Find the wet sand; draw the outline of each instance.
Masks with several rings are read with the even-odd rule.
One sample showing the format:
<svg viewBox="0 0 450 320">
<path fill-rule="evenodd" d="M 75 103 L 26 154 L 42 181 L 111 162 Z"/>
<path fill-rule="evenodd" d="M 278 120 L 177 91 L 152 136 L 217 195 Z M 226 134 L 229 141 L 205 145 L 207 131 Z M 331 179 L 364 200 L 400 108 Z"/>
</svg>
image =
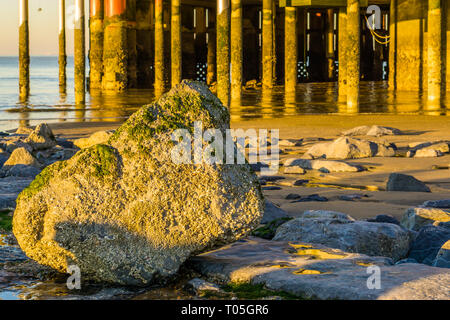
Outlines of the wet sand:
<svg viewBox="0 0 450 320">
<path fill-rule="evenodd" d="M 307 209 L 332 210 L 347 213 L 357 219 L 364 219 L 380 214 L 389 214 L 399 219 L 407 208 L 421 204 L 427 200 L 450 199 L 450 169 L 437 169 L 433 166 L 449 168 L 450 162 L 450 154 L 435 158 L 407 158 L 403 157 L 387 158 L 371 158 L 347 160 L 347 162 L 366 166 L 367 171 L 352 173 L 331 173 L 325 174 L 315 170 L 310 170 L 304 175 L 291 174 L 285 175 L 281 166 L 279 175 L 285 178 L 269 184 L 281 187 L 281 190 L 264 190 L 265 196 L 295 217 Z M 394 142 L 400 150 L 406 153 L 406 147 L 411 143 L 445 140 L 450 141 L 450 117 L 406 115 L 306 115 L 275 119 L 262 119 L 232 122 L 232 128 L 279 129 L 280 139 L 321 138 L 328 140 L 336 139 L 342 131 L 361 125 L 377 125 L 393 127 L 401 130 L 406 134 L 395 136 L 373 137 L 360 137 L 376 141 Z M 76 122 L 51 124 L 52 129 L 57 136 L 72 139 L 88 136 L 96 131 L 114 129 L 120 126 L 120 122 Z M 432 193 L 404 192 L 384 192 L 388 176 L 393 172 L 409 174 L 426 183 L 431 189 Z M 317 194 L 328 198 L 328 202 L 308 202 L 292 203 L 284 198 L 292 192 L 302 196 Z M 280 158 L 282 164 L 288 158 L 301 156 L 314 142 L 298 147 L 280 147 L 284 151 Z M 357 194 L 365 195 L 362 199 L 351 201 L 340 200 L 338 196 Z M 304 179 L 309 180 L 308 186 L 296 187 L 287 186 L 294 180 Z"/>
</svg>

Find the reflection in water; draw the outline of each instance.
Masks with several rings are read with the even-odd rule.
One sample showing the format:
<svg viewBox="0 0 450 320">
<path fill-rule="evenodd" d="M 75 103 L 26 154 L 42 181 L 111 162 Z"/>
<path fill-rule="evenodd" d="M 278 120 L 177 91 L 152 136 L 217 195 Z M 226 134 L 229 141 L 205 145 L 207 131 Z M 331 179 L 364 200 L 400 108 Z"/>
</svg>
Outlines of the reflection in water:
<svg viewBox="0 0 450 320">
<path fill-rule="evenodd" d="M 438 106 L 429 106 L 423 94 L 416 92 L 389 91 L 386 82 L 361 82 L 360 108 L 356 110 L 349 109 L 345 102 L 338 100 L 337 83 L 307 83 L 298 85 L 295 92 L 286 93 L 283 87 L 261 90 L 243 90 L 241 99 L 233 100 L 230 108 L 232 121 L 263 118 L 279 118 L 307 114 L 353 114 L 366 113 L 448 115 L 450 111 Z M 121 93 L 94 91 L 87 93 L 87 103 L 76 105 L 72 95 L 60 92 L 55 104 L 46 103 L 36 104 L 39 99 L 39 95 L 33 95 L 28 99 L 10 107 L 0 106 L 0 130 L 11 129 L 19 125 L 24 126 L 34 125 L 41 122 L 74 121 L 117 121 L 124 120 L 143 105 L 151 103 L 160 93 L 149 90 L 131 90 Z"/>
</svg>

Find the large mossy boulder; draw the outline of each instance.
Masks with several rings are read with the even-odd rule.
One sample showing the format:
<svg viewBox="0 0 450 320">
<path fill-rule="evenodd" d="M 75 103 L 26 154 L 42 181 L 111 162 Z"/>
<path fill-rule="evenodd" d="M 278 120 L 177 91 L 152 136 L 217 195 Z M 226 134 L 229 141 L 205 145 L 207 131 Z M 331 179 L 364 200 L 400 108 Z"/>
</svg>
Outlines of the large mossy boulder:
<svg viewBox="0 0 450 320">
<path fill-rule="evenodd" d="M 119 128 L 107 143 L 97 145 L 81 150 L 69 160 L 58 162 L 48 167 L 19 195 L 13 221 L 13 231 L 21 247 L 30 258 L 63 272 L 71 265 L 78 265 L 83 279 L 130 285 L 145 285 L 159 281 L 176 273 L 179 267 L 188 257 L 213 247 L 238 240 L 259 225 L 265 207 L 258 180 L 248 164 L 239 165 L 219 164 L 177 164 L 172 161 L 171 152 L 174 145 L 171 136 L 176 129 L 183 128 L 192 132 L 196 121 L 202 121 L 203 129 L 216 128 L 225 136 L 225 130 L 229 128 L 229 112 L 205 86 L 195 82 L 183 82 L 151 105 L 144 106 Z"/>
</svg>

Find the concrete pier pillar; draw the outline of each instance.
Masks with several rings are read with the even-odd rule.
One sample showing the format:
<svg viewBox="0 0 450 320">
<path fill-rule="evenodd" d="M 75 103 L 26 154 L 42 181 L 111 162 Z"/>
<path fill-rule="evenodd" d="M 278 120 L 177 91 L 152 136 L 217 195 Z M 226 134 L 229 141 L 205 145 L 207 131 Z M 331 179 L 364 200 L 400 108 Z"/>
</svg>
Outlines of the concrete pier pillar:
<svg viewBox="0 0 450 320">
<path fill-rule="evenodd" d="M 230 32 L 231 50 L 231 100 L 236 101 L 241 99 L 242 84 L 243 60 L 243 36 L 242 5 L 242 0 L 231 0 L 231 30 Z"/>
<path fill-rule="evenodd" d="M 104 2 L 101 0 L 90 0 L 90 18 L 89 22 L 90 34 L 90 47 L 89 52 L 90 74 L 90 80 L 89 85 L 91 89 L 99 89 L 102 87 L 103 67 L 103 52 L 104 32 L 103 28 L 104 10 Z"/>
<path fill-rule="evenodd" d="M 104 69 L 104 74 L 102 84 L 104 90 L 120 92 L 127 88 L 128 82 L 128 49 L 126 11 L 126 0 L 105 0 L 104 35 L 103 61 Z"/>
<path fill-rule="evenodd" d="M 59 71 L 59 81 L 60 91 L 65 92 L 66 88 L 66 67 L 67 63 L 66 50 L 66 42 L 65 19 L 65 0 L 59 0 L 59 53 L 58 57 Z"/>
<path fill-rule="evenodd" d="M 334 10 L 332 9 L 328 9 L 327 12 L 327 50 L 326 54 L 328 63 L 328 69 L 327 67 L 328 75 L 328 80 L 332 81 L 334 79 L 335 71 L 335 62 L 334 39 Z"/>
<path fill-rule="evenodd" d="M 348 112 L 359 112 L 359 102 L 360 66 L 360 7 L 359 0 L 347 0 L 347 40 L 345 44 L 347 55 L 347 106 Z"/>
<path fill-rule="evenodd" d="M 217 0 L 217 76 L 217 96 L 225 106 L 229 106 L 230 102 L 230 5 L 229 0 Z"/>
<path fill-rule="evenodd" d="M 346 103 L 347 87 L 347 52 L 346 48 L 347 44 L 347 8 L 342 6 L 339 10 L 338 33 L 338 61 L 339 65 L 338 70 L 338 91 L 339 101 Z"/>
<path fill-rule="evenodd" d="M 207 57 L 207 84 L 209 85 L 213 84 L 216 80 L 216 31 L 211 28 L 211 29 L 208 30 L 208 36 Z"/>
<path fill-rule="evenodd" d="M 136 27 L 137 23 L 136 10 L 136 0 L 127 0 L 126 5 L 127 34 L 128 52 L 127 71 L 128 75 L 127 80 L 127 88 L 137 88 L 137 32 Z"/>
<path fill-rule="evenodd" d="M 295 92 L 297 83 L 298 71 L 298 45 L 297 22 L 297 7 L 285 7 L 285 50 L 284 48 L 285 56 L 285 66 L 284 70 L 285 78 L 285 92 L 290 93 Z"/>
<path fill-rule="evenodd" d="M 443 31 L 442 26 L 443 12 L 441 0 L 428 0 L 428 60 L 427 64 L 428 70 L 428 99 L 427 108 L 428 110 L 441 108 L 443 92 L 443 85 L 445 82 L 443 80 L 443 70 L 446 70 L 443 66 Z"/>
<path fill-rule="evenodd" d="M 262 27 L 262 86 L 265 88 L 272 88 L 274 80 L 274 64 L 275 60 L 274 51 L 274 19 L 273 21 L 274 11 L 273 0 L 263 0 Z"/>
<path fill-rule="evenodd" d="M 213 84 L 216 80 L 216 46 L 217 42 L 216 37 L 216 14 L 214 10 L 208 9 L 208 27 L 207 32 L 208 36 L 207 53 L 207 74 L 206 81 L 208 85 Z"/>
<path fill-rule="evenodd" d="M 389 52 L 389 86 L 390 90 L 397 90 L 397 49 L 398 45 L 397 41 L 398 29 L 398 11 L 397 0 L 391 0 L 390 7 L 390 14 L 389 21 L 390 19 L 389 30 L 390 39 Z"/>
<path fill-rule="evenodd" d="M 154 60 L 153 54 L 154 34 L 152 31 L 153 13 L 153 0 L 139 0 L 136 7 L 137 25 L 136 24 L 137 42 L 137 65 L 139 66 L 137 70 L 138 86 L 141 88 L 150 88 L 153 82 L 152 77 L 152 68 Z"/>
<path fill-rule="evenodd" d="M 28 4 L 28 0 L 19 0 L 19 90 L 20 100 L 26 100 L 29 94 L 30 89 L 29 78 L 29 67 L 30 63 L 29 46 Z"/>
<path fill-rule="evenodd" d="M 174 86 L 181 82 L 182 76 L 182 53 L 181 30 L 181 10 L 180 12 L 181 0 L 172 0 L 171 5 L 171 85 Z"/>
<path fill-rule="evenodd" d="M 74 39 L 74 69 L 75 91 L 75 100 L 76 104 L 85 104 L 85 91 L 86 87 L 85 70 L 85 7 L 84 0 L 75 0 L 75 16 Z"/>
<path fill-rule="evenodd" d="M 155 0 L 155 55 L 154 70 L 155 74 L 154 87 L 158 95 L 165 91 L 165 84 L 164 75 L 165 71 L 164 56 L 164 42 L 163 9 L 163 0 Z"/>
</svg>

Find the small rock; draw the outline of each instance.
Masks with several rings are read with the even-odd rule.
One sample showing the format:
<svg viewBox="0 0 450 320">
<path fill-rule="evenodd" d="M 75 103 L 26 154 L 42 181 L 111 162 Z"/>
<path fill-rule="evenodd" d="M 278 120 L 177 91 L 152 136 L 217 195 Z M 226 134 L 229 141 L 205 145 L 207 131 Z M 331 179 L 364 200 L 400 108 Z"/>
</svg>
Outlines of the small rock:
<svg viewBox="0 0 450 320">
<path fill-rule="evenodd" d="M 261 190 L 268 191 L 273 191 L 280 190 L 283 188 L 276 186 L 266 186 L 261 188 L 263 189 Z"/>
<path fill-rule="evenodd" d="M 450 268 L 450 240 L 447 241 L 447 242 L 443 244 L 436 257 L 433 263 L 433 266 L 437 267 L 446 268 Z"/>
<path fill-rule="evenodd" d="M 281 176 L 261 176 L 257 179 L 262 180 L 263 180 L 267 182 L 274 182 L 276 181 L 285 179 L 285 177 Z"/>
<path fill-rule="evenodd" d="M 41 165 L 27 149 L 22 147 L 14 150 L 8 160 L 4 164 L 0 171 L 0 176 L 4 177 L 6 176 L 29 177 L 33 177 L 37 175 L 40 171 Z"/>
<path fill-rule="evenodd" d="M 324 202 L 328 201 L 328 198 L 321 196 L 317 194 L 311 194 L 313 195 L 308 195 L 308 196 L 291 202 L 291 203 L 304 202 L 311 202 L 313 201 Z"/>
<path fill-rule="evenodd" d="M 29 136 L 25 139 L 25 143 L 29 144 L 34 150 L 41 150 L 51 148 L 56 145 L 56 140 L 49 126 L 46 123 L 42 123 L 37 126 Z"/>
<path fill-rule="evenodd" d="M 450 239 L 450 231 L 449 229 L 431 225 L 428 225 L 421 228 L 418 234 L 413 242 L 412 242 L 409 254 L 409 258 L 412 258 L 416 260 L 420 263 L 431 265 L 435 262 L 437 255 L 442 246 Z"/>
<path fill-rule="evenodd" d="M 446 208 L 450 209 L 450 199 L 445 199 L 443 200 L 431 200 L 427 201 L 422 204 L 423 207 L 434 208 L 441 208 L 445 209 Z"/>
<path fill-rule="evenodd" d="M 427 148 L 423 148 L 425 149 L 420 149 L 415 152 L 414 157 L 417 158 L 422 158 L 435 157 L 439 157 L 443 156 L 443 153 L 441 151 Z"/>
<path fill-rule="evenodd" d="M 389 177 L 387 184 L 386 191 L 398 191 L 419 192 L 431 192 L 429 188 L 422 182 L 411 176 L 403 174 L 396 173 L 392 173 Z"/>
<path fill-rule="evenodd" d="M 398 129 L 389 127 L 385 127 L 377 125 L 374 125 L 370 127 L 368 126 L 362 126 L 356 127 L 346 131 L 342 132 L 341 135 L 348 136 L 360 136 L 364 135 L 373 136 L 397 135 L 399 135 L 403 133 Z"/>
<path fill-rule="evenodd" d="M 393 135 L 400 135 L 402 134 L 401 130 L 395 128 L 379 126 L 377 125 L 373 125 L 369 130 L 366 135 L 371 136 L 375 136 L 380 137 L 378 136 Z"/>
<path fill-rule="evenodd" d="M 270 201 L 269 200 L 265 200 L 265 207 L 263 217 L 261 221 L 261 224 L 265 224 L 269 223 L 274 220 L 283 218 L 287 218 L 289 216 L 288 213 L 279 207 L 275 205 Z"/>
<path fill-rule="evenodd" d="M 220 292 L 221 290 L 219 286 L 213 283 L 205 281 L 205 280 L 197 278 L 194 278 L 187 282 L 185 286 L 185 289 L 195 294 L 199 295 L 206 292 Z"/>
<path fill-rule="evenodd" d="M 74 145 L 81 149 L 89 148 L 90 147 L 97 144 L 102 144 L 107 142 L 109 138 L 113 135 L 114 131 L 115 130 L 109 130 L 107 131 L 99 131 L 94 133 L 90 136 L 87 138 L 81 138 L 74 141 L 73 142 Z"/>
<path fill-rule="evenodd" d="M 287 166 L 289 167 L 284 167 L 284 173 L 287 174 L 305 174 L 306 172 L 306 170 L 299 166 Z"/>
<path fill-rule="evenodd" d="M 4 163 L 4 167 L 6 166 L 23 165 L 33 166 L 37 168 L 40 168 L 40 164 L 28 150 L 22 147 L 14 150 L 8 160 Z"/>
<path fill-rule="evenodd" d="M 285 170 L 290 167 L 299 167 L 305 169 L 321 170 L 324 169 L 328 170 L 330 172 L 358 172 L 364 169 L 360 166 L 352 165 L 342 161 L 322 160 L 311 160 L 299 158 L 290 158 L 292 159 L 287 159 L 284 163 Z"/>
<path fill-rule="evenodd" d="M 280 139 L 278 143 L 280 147 L 295 147 L 302 146 L 303 142 L 303 140 L 301 139 Z"/>
<path fill-rule="evenodd" d="M 288 194 L 285 198 L 285 199 L 289 200 L 293 200 L 300 199 L 301 197 L 301 195 L 293 193 Z"/>
<path fill-rule="evenodd" d="M 401 220 L 401 225 L 406 228 L 412 230 L 417 231 L 424 226 L 432 224 L 436 222 L 450 222 L 450 209 L 430 208 L 415 207 L 407 209 Z"/>
<path fill-rule="evenodd" d="M 300 179 L 295 181 L 292 184 L 292 186 L 302 186 L 308 183 L 309 181 L 310 180 Z"/>
<path fill-rule="evenodd" d="M 338 200 L 349 201 L 359 200 L 367 196 L 360 194 L 352 194 L 348 195 L 340 195 L 338 198 L 340 199 Z"/>
<path fill-rule="evenodd" d="M 321 210 L 307 210 L 302 213 L 300 217 L 303 218 L 318 218 L 335 219 L 339 219 L 351 221 L 355 221 L 355 219 L 347 214 L 333 211 Z"/>
<path fill-rule="evenodd" d="M 254 172 L 260 172 L 262 168 L 269 168 L 269 165 L 266 164 L 261 162 L 256 162 L 258 163 L 254 163 L 250 164 L 251 167 Z"/>
<path fill-rule="evenodd" d="M 387 215 L 381 214 L 374 217 L 375 218 L 370 218 L 365 221 L 379 223 L 390 223 L 398 225 L 400 225 L 400 222 L 394 217 L 390 215 Z"/>
</svg>

